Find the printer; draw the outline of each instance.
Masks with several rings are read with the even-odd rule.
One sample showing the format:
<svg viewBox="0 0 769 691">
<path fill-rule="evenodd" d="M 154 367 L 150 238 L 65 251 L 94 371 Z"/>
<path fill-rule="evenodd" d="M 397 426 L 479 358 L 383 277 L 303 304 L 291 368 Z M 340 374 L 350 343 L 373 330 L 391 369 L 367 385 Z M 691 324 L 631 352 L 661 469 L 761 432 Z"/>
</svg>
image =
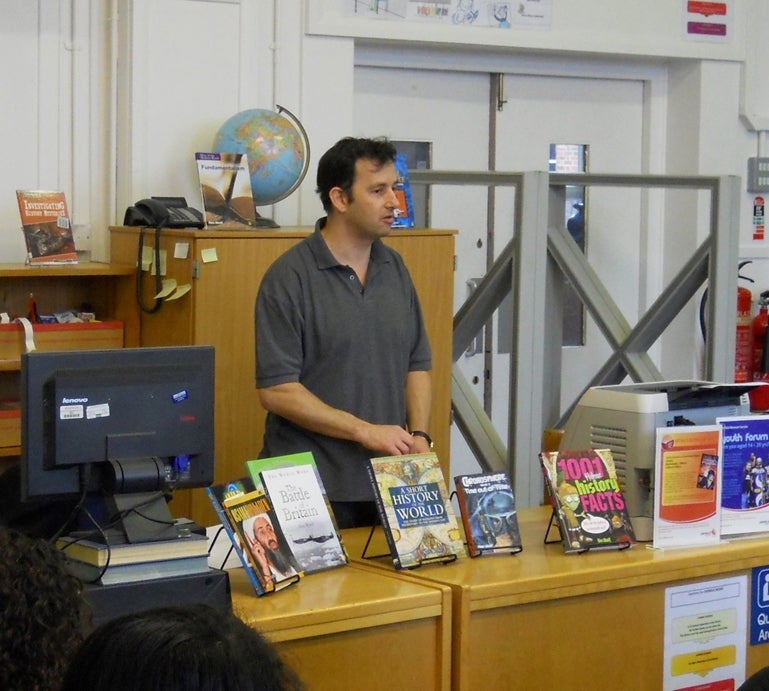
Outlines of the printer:
<svg viewBox="0 0 769 691">
<path fill-rule="evenodd" d="M 655 441 L 657 427 L 714 424 L 719 417 L 746 415 L 750 413 L 749 391 L 755 384 L 728 384 L 691 380 L 680 380 L 591 387 L 581 396 L 567 422 L 560 445 L 561 449 L 609 448 L 614 458 L 618 476 L 636 536 L 639 541 L 651 541 L 653 536 Z"/>
</svg>

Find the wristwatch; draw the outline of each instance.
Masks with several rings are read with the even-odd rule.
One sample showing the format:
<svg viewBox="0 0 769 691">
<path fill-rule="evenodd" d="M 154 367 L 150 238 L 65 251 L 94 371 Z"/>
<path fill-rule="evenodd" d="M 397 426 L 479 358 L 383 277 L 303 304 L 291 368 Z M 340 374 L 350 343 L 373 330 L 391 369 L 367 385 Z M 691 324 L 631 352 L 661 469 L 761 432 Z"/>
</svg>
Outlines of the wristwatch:
<svg viewBox="0 0 769 691">
<path fill-rule="evenodd" d="M 432 439 L 428 433 L 424 431 L 420 430 L 415 430 L 411 431 L 411 436 L 416 436 L 424 438 L 427 442 L 430 449 L 432 449 L 434 445 Z"/>
</svg>

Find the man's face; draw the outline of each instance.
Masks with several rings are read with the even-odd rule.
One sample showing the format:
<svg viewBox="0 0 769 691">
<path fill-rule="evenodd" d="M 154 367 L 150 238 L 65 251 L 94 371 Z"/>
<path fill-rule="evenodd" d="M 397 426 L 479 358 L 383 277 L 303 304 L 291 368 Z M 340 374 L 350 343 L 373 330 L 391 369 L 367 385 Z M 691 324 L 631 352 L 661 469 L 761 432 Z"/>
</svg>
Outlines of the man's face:
<svg viewBox="0 0 769 691">
<path fill-rule="evenodd" d="M 356 175 L 350 194 L 347 198 L 345 217 L 363 235 L 378 237 L 386 236 L 390 231 L 395 217 L 393 211 L 399 204 L 393 189 L 399 179 L 393 162 L 387 163 L 380 167 L 376 162 L 366 159 L 359 159 L 356 163 Z"/>
<path fill-rule="evenodd" d="M 253 528 L 254 536 L 257 541 L 266 548 L 270 549 L 274 551 L 278 550 L 279 546 L 273 527 L 265 518 L 260 517 L 254 520 Z"/>
</svg>

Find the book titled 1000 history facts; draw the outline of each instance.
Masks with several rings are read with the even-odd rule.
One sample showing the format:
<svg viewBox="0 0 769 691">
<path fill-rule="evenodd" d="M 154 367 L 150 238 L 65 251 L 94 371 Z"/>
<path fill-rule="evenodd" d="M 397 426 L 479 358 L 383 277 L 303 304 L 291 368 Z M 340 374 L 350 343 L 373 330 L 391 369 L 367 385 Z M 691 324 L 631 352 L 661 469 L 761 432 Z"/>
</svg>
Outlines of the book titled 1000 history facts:
<svg viewBox="0 0 769 691">
<path fill-rule="evenodd" d="M 368 468 L 378 510 L 395 568 L 401 569 L 413 568 L 426 563 L 452 561 L 466 553 L 437 456 L 433 453 L 398 456 L 371 458 Z"/>
<path fill-rule="evenodd" d="M 543 452 L 539 456 L 546 484 L 558 522 L 565 553 L 577 553 L 595 549 L 604 549 L 630 547 L 636 540 L 617 475 L 613 457 L 609 449 L 584 449 Z"/>
</svg>

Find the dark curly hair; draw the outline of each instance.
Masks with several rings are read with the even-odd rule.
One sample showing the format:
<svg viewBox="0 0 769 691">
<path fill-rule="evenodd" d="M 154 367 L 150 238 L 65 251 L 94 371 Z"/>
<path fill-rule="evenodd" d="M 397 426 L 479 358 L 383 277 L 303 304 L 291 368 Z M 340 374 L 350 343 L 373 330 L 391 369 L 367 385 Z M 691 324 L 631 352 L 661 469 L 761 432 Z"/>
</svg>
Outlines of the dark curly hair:
<svg viewBox="0 0 769 691">
<path fill-rule="evenodd" d="M 225 613 L 202 604 L 183 606 L 172 606 L 139 611 L 110 620 L 91 633 L 75 655 L 65 675 L 61 691 L 184 691 L 191 689 L 198 691 L 299 691 L 304 687 L 299 678 L 267 640 L 231 613 Z"/>
<path fill-rule="evenodd" d="M 69 658 L 82 640 L 91 620 L 88 608 L 83 597 L 81 582 L 67 571 L 64 555 L 45 540 L 32 538 L 22 533 L 0 526 L 0 610 L 3 614 L 0 629 L 0 688 L 8 690 L 29 691 L 44 691 L 58 688 Z"/>
<path fill-rule="evenodd" d="M 345 137 L 332 146 L 319 160 L 316 180 L 317 184 L 316 190 L 320 197 L 324 209 L 327 213 L 332 207 L 330 199 L 330 191 L 335 187 L 340 187 L 349 197 L 355 180 L 356 162 L 361 159 L 370 160 L 381 166 L 394 161 L 397 153 L 395 146 L 386 138 L 365 138 Z"/>
</svg>

